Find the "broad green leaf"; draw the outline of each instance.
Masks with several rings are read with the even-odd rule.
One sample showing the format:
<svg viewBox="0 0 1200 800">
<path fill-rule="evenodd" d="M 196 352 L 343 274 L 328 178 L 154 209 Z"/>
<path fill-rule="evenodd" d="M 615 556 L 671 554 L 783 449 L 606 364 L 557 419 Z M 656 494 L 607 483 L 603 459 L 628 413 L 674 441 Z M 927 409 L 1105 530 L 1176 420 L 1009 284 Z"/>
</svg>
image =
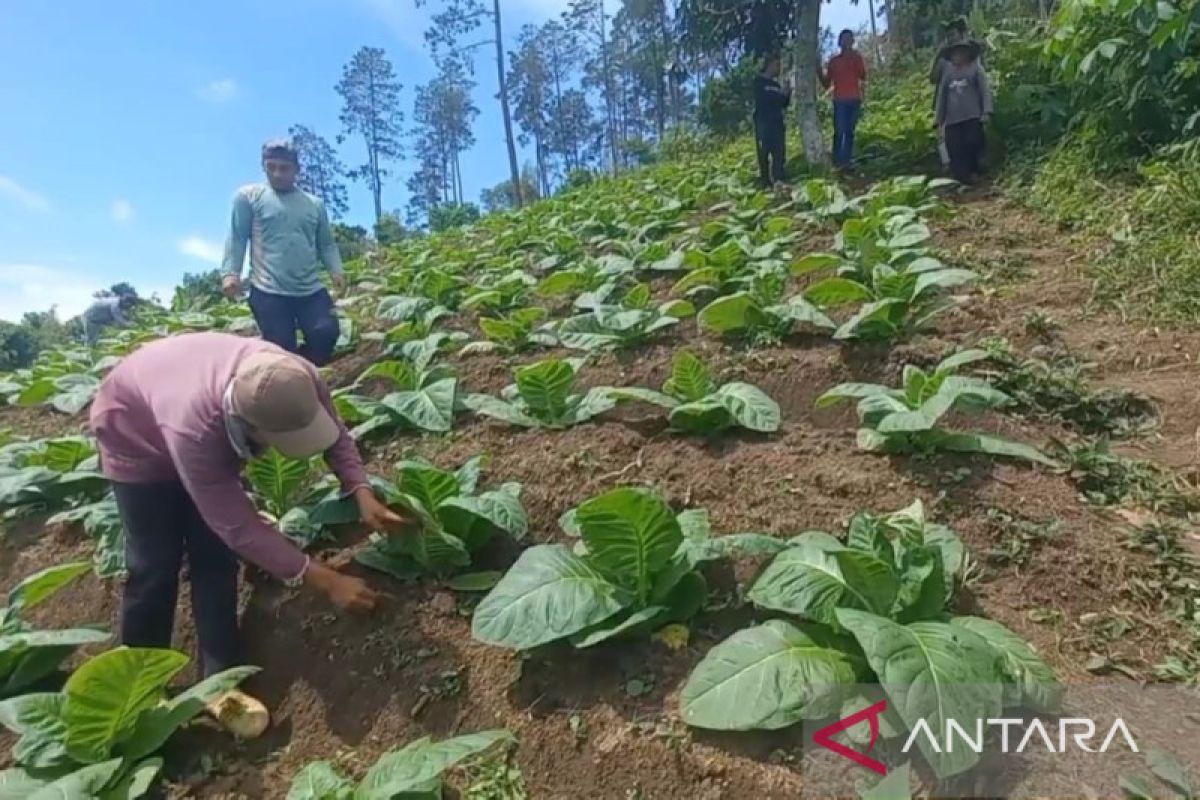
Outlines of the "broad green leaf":
<svg viewBox="0 0 1200 800">
<path fill-rule="evenodd" d="M 404 322 L 416 320 L 425 312 L 433 307 L 433 302 L 425 297 L 402 296 L 388 296 L 381 299 L 376 311 L 376 316 L 381 319 L 393 322 Z"/>
<path fill-rule="evenodd" d="M 833 330 L 837 324 L 803 296 L 798 295 L 791 298 L 782 304 L 772 306 L 766 309 L 768 313 L 782 320 L 809 325 L 820 330 Z"/>
<path fill-rule="evenodd" d="M 598 625 L 571 638 L 572 643 L 576 648 L 585 649 L 617 637 L 634 630 L 647 623 L 666 614 L 670 609 L 665 606 L 654 605 L 636 611 L 619 622 L 613 623 L 609 620 L 605 620 Z"/>
<path fill-rule="evenodd" d="M 394 388 L 402 390 L 414 390 L 418 388 L 418 378 L 417 371 L 409 362 L 397 360 L 385 360 L 373 364 L 360 375 L 355 383 L 360 384 L 372 379 L 382 379 L 391 383 Z"/>
<path fill-rule="evenodd" d="M 16 398 L 15 404 L 19 406 L 33 406 L 41 404 L 57 393 L 58 389 L 53 379 L 45 378 L 29 384 Z"/>
<path fill-rule="evenodd" d="M 929 289 L 942 289 L 955 287 L 969 283 L 977 279 L 979 275 L 968 270 L 960 269 L 946 269 L 937 271 L 921 273 L 917 281 L 912 296 L 915 299 L 922 297 Z"/>
<path fill-rule="evenodd" d="M 71 675 L 63 690 L 66 695 L 64 715 L 68 730 L 66 744 L 72 757 L 83 762 L 96 762 L 105 758 L 132 733 L 138 718 L 142 713 L 158 704 L 169 681 L 188 664 L 188 657 L 176 651 L 121 647 L 96 656 L 86 662 Z"/>
<path fill-rule="evenodd" d="M 54 769 L 71 763 L 64 744 L 66 729 L 62 716 L 65 699 L 61 693 L 32 693 L 11 698 L 0 703 L 0 724 L 21 737 L 11 751 L 16 762 L 30 769 Z"/>
<path fill-rule="evenodd" d="M 74 562 L 48 568 L 27 577 L 9 591 L 7 605 L 11 609 L 18 612 L 33 608 L 45 601 L 91 568 L 88 562 Z"/>
<path fill-rule="evenodd" d="M 799 277 L 816 272 L 835 268 L 842 263 L 842 258 L 836 254 L 826 253 L 813 253 L 798 259 L 791 264 L 790 271 L 793 276 Z"/>
<path fill-rule="evenodd" d="M 894 297 L 865 304 L 834 333 L 834 338 L 841 340 L 857 338 L 887 338 L 897 334 L 897 327 L 889 320 L 894 308 L 906 305 L 904 301 Z"/>
<path fill-rule="evenodd" d="M 751 318 L 754 310 L 758 307 L 756 302 L 748 292 L 739 292 L 734 294 L 718 298 L 701 310 L 698 319 L 701 326 L 720 333 L 729 333 L 745 329 L 752 326 Z"/>
<path fill-rule="evenodd" d="M 432 383 L 417 391 L 392 393 L 386 396 L 381 403 L 393 410 L 415 428 L 432 432 L 446 432 L 452 428 L 457 387 L 457 378 L 446 378 Z"/>
<path fill-rule="evenodd" d="M 977 349 L 968 349 L 970 350 L 961 351 L 946 358 L 939 363 L 936 371 L 940 373 L 950 373 L 964 366 L 986 360 L 990 358 L 990 354 L 983 350 Z"/>
<path fill-rule="evenodd" d="M 1060 712 L 1063 690 L 1053 671 L 1037 653 L 1029 643 L 1000 623 L 982 617 L 951 617 L 950 623 L 976 633 L 986 641 L 1002 658 L 1004 671 L 1016 690 L 1012 705 L 1018 704 L 1038 712 L 1053 714 Z"/>
<path fill-rule="evenodd" d="M 732 426 L 734 422 L 733 416 L 724 403 L 713 397 L 676 406 L 669 415 L 669 422 L 672 429 L 686 434 L 705 435 L 722 431 Z"/>
<path fill-rule="evenodd" d="M 667 565 L 683 540 L 681 529 L 670 507 L 659 497 L 646 490 L 619 488 L 580 504 L 576 517 L 593 564 L 614 581 L 633 590 L 644 605 L 648 598 L 655 574 Z"/>
<path fill-rule="evenodd" d="M 716 386 L 709 369 L 698 357 L 688 350 L 678 351 L 673 360 L 671 376 L 664 385 L 664 392 L 686 402 L 700 400 L 715 391 Z"/>
<path fill-rule="evenodd" d="M 843 400 L 852 399 L 862 399 L 882 395 L 889 396 L 895 394 L 894 390 L 882 385 L 861 383 L 842 383 L 827 391 L 817 398 L 815 405 L 819 408 L 830 407 Z"/>
<path fill-rule="evenodd" d="M 153 785 L 163 765 L 163 760 L 159 758 L 152 758 L 140 762 L 131 770 L 115 785 L 105 790 L 100 796 L 100 800 L 135 800 L 147 794 Z"/>
<path fill-rule="evenodd" d="M 812 545 L 802 545 L 784 550 L 764 571 L 747 594 L 747 598 L 761 607 L 798 615 L 823 623 L 833 623 L 835 609 L 843 607 L 856 607 L 884 614 L 889 613 L 898 589 L 896 579 L 885 563 L 867 553 L 845 549 L 831 550 Z"/>
<path fill-rule="evenodd" d="M 491 590 L 503 578 L 503 573 L 496 571 L 486 571 L 482 572 L 468 573 L 452 577 L 446 580 L 446 586 L 454 591 L 469 592 L 483 592 Z"/>
<path fill-rule="evenodd" d="M 530 428 L 541 427 L 544 423 L 511 404 L 497 398 L 481 394 L 473 394 L 464 398 L 464 405 L 470 410 L 479 415 L 489 417 L 513 425 Z"/>
<path fill-rule="evenodd" d="M 25 769 L 17 768 L 10 768 L 0 771 L 0 800 L 28 800 L 40 789 L 46 785 L 47 781 L 32 777 Z M 59 795 L 58 800 L 62 800 L 63 796 Z"/>
<path fill-rule="evenodd" d="M 117 749 L 127 760 L 136 761 L 158 751 L 176 730 L 189 722 L 204 711 L 208 703 L 232 689 L 251 676 L 259 672 L 260 668 L 252 666 L 243 666 L 228 669 L 204 679 L 164 704 L 155 706 L 143 712 L 128 739 L 119 745 Z M 71 709 L 68 701 L 67 714 L 69 719 Z"/>
<path fill-rule="evenodd" d="M 80 646 L 104 642 L 111 638 L 107 632 L 87 628 L 56 630 L 36 630 L 0 636 L 0 695 L 11 695 L 17 693 L 53 672 Z"/>
<path fill-rule="evenodd" d="M 25 800 L 88 800 L 99 795 L 102 791 L 119 773 L 124 763 L 123 759 L 114 759 L 82 767 L 67 775 L 45 784 L 32 794 L 27 796 Z"/>
<path fill-rule="evenodd" d="M 471 551 L 477 550 L 494 530 L 504 531 L 519 541 L 528 534 L 528 520 L 526 512 L 517 495 L 499 491 L 484 493 L 475 497 L 465 496 L 449 499 L 439 507 L 437 515 L 447 530 L 462 539 Z"/>
<path fill-rule="evenodd" d="M 682 691 L 681 703 L 684 722 L 692 726 L 720 730 L 781 729 L 805 719 L 819 719 L 839 711 L 845 691 L 852 687 L 863 667 L 860 657 L 854 655 L 843 640 L 835 638 L 822 628 L 797 626 L 778 619 L 762 625 L 741 630 L 712 649 L 693 671 Z"/>
<path fill-rule="evenodd" d="M 43 452 L 37 457 L 37 462 L 60 473 L 68 473 L 79 469 L 85 462 L 96 454 L 96 448 L 92 442 L 81 437 L 65 437 L 47 441 Z"/>
<path fill-rule="evenodd" d="M 904 626 L 869 612 L 840 608 L 836 613 L 837 621 L 856 638 L 900 718 L 911 731 L 923 719 L 937 735 L 944 735 L 947 719 L 953 719 L 967 730 L 973 730 L 976 720 L 997 718 L 1002 708 L 1001 666 L 999 657 L 983 638 L 962 627 L 938 622 L 919 622 Z M 943 778 L 963 772 L 976 764 L 981 756 L 967 748 L 957 748 L 952 752 L 937 752 L 929 745 L 928 737 L 918 736 L 921 751 L 938 776 Z"/>
<path fill-rule="evenodd" d="M 424 512 L 433 514 L 443 502 L 460 494 L 461 488 L 457 476 L 453 473 L 425 463 L 410 461 L 404 461 L 397 464 L 397 487 L 400 493 L 416 500 Z"/>
<path fill-rule="evenodd" d="M 406 792 L 422 789 L 440 777 L 445 770 L 463 760 L 479 754 L 500 743 L 511 744 L 516 740 L 507 730 L 500 729 L 465 735 L 435 743 L 425 737 L 401 749 L 385 754 L 370 768 L 355 791 L 355 800 L 390 800 Z"/>
<path fill-rule="evenodd" d="M 1058 464 L 1036 449 L 1028 445 L 982 434 L 931 431 L 925 434 L 931 446 L 944 450 L 963 453 L 977 453 L 1025 460 L 1053 467 Z"/>
<path fill-rule="evenodd" d="M 524 650 L 572 635 L 612 616 L 634 600 L 632 593 L 612 583 L 586 561 L 573 555 L 566 547 L 559 545 L 539 545 L 524 551 L 497 586 L 481 601 L 475 612 L 472 627 L 473 636 L 484 643 Z"/>
<path fill-rule="evenodd" d="M 265 454 L 251 461 L 246 469 L 246 473 L 254 490 L 266 503 L 268 510 L 276 516 L 281 516 L 294 504 L 297 494 L 306 482 L 312 471 L 312 461 L 308 459 L 294 459 L 283 455 L 272 448 Z"/>
<path fill-rule="evenodd" d="M 669 409 L 673 409 L 678 405 L 678 401 L 669 395 L 642 387 L 615 387 L 608 390 L 608 395 L 612 398 L 619 401 L 639 401 Z"/>
<path fill-rule="evenodd" d="M 874 296 L 870 289 L 860 283 L 845 278 L 833 277 L 819 282 L 804 292 L 803 297 L 809 302 L 821 307 L 833 308 L 848 304 L 870 300 Z"/>
<path fill-rule="evenodd" d="M 522 399 L 533 416 L 546 421 L 556 421 L 562 419 L 566 410 L 567 398 L 575 379 L 575 370 L 568 362 L 557 359 L 550 359 L 530 365 L 519 367 L 515 370 L 515 380 Z"/>
<path fill-rule="evenodd" d="M 296 775 L 289 789 L 285 800 L 349 800 L 354 784 L 336 772 L 331 764 L 325 761 L 310 762 Z"/>
<path fill-rule="evenodd" d="M 779 405 L 758 388 L 750 384 L 738 382 L 722 385 L 713 398 L 730 412 L 735 422 L 743 428 L 759 432 L 777 432 L 781 423 L 781 417 Z"/>
</svg>

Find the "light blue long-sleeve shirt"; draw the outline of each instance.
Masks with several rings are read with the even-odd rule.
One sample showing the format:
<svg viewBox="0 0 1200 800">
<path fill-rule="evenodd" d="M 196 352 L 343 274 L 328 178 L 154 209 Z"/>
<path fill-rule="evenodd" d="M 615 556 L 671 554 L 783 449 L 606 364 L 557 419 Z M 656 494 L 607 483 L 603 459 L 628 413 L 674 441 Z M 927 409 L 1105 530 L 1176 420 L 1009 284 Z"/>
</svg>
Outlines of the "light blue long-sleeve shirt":
<svg viewBox="0 0 1200 800">
<path fill-rule="evenodd" d="M 230 231 L 226 244 L 223 262 L 223 273 L 241 277 L 247 244 L 250 248 L 250 284 L 261 291 L 288 296 L 308 296 L 323 288 L 319 267 L 321 263 L 332 275 L 342 274 L 341 259 L 332 234 L 326 209 L 319 199 L 299 189 L 279 193 L 264 183 L 240 188 L 234 196 Z"/>
</svg>

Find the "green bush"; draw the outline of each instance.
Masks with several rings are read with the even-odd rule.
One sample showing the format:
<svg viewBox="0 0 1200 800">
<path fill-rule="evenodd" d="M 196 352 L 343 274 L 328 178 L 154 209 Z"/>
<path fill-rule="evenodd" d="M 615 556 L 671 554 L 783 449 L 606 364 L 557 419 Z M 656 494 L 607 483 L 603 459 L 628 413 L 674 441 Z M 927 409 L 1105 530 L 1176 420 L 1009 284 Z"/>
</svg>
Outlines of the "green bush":
<svg viewBox="0 0 1200 800">
<path fill-rule="evenodd" d="M 733 137 L 749 130 L 754 106 L 753 81 L 758 71 L 754 59 L 743 59 L 730 73 L 709 80 L 700 90 L 698 117 L 700 123 L 716 136 Z"/>
</svg>

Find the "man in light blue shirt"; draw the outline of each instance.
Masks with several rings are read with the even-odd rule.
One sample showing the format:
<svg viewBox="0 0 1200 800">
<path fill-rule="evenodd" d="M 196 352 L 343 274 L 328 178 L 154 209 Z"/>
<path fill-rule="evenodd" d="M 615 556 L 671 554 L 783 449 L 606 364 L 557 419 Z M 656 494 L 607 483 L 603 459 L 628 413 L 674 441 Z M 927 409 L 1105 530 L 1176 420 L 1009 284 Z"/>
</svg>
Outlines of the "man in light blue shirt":
<svg viewBox="0 0 1200 800">
<path fill-rule="evenodd" d="M 243 264 L 248 243 L 250 250 L 249 303 L 263 338 L 320 366 L 330 361 L 340 332 L 333 301 L 321 280 L 320 265 L 330 272 L 335 287 L 342 290 L 345 280 L 340 258 L 323 201 L 295 187 L 300 166 L 295 148 L 287 139 L 269 140 L 262 148 L 262 164 L 268 183 L 243 186 L 234 196 L 230 231 L 223 260 L 223 291 L 232 299 L 241 294 Z M 298 347 L 297 328 L 302 332 L 304 344 Z"/>
</svg>

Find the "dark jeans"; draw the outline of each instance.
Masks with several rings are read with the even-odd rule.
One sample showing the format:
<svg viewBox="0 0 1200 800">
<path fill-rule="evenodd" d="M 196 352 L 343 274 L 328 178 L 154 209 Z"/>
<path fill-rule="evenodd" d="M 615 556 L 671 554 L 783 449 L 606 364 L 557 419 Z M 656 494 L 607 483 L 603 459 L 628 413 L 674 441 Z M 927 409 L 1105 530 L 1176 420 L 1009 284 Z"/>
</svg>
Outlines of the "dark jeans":
<svg viewBox="0 0 1200 800">
<path fill-rule="evenodd" d="M 141 484 L 113 483 L 114 494 L 124 528 L 127 575 L 122 601 L 120 638 L 123 646 L 167 648 L 171 646 L 181 566 L 186 553 L 194 623 L 198 636 L 202 673 L 206 677 L 242 663 L 237 612 L 238 560 L 221 539 L 206 526 L 184 486 L 177 481 Z"/>
<path fill-rule="evenodd" d="M 264 339 L 305 358 L 318 367 L 330 362 L 340 333 L 338 320 L 334 312 L 334 304 L 328 292 L 323 289 L 311 295 L 299 297 L 271 294 L 252 286 L 249 295 L 249 305 Z M 303 333 L 304 343 L 301 347 L 297 345 L 297 327 Z"/>
<path fill-rule="evenodd" d="M 784 181 L 785 177 L 786 145 L 786 130 L 782 122 L 756 122 L 756 145 L 761 184 L 768 187 L 774 182 Z"/>
<path fill-rule="evenodd" d="M 834 125 L 833 159 L 835 165 L 840 167 L 849 166 L 853 160 L 855 133 L 861 111 L 861 100 L 833 100 Z"/>
<path fill-rule="evenodd" d="M 973 119 L 945 127 L 945 143 L 949 156 L 951 173 L 955 180 L 965 184 L 972 183 L 974 176 L 982 173 L 982 158 L 985 147 L 984 128 L 980 119 Z"/>
</svg>

